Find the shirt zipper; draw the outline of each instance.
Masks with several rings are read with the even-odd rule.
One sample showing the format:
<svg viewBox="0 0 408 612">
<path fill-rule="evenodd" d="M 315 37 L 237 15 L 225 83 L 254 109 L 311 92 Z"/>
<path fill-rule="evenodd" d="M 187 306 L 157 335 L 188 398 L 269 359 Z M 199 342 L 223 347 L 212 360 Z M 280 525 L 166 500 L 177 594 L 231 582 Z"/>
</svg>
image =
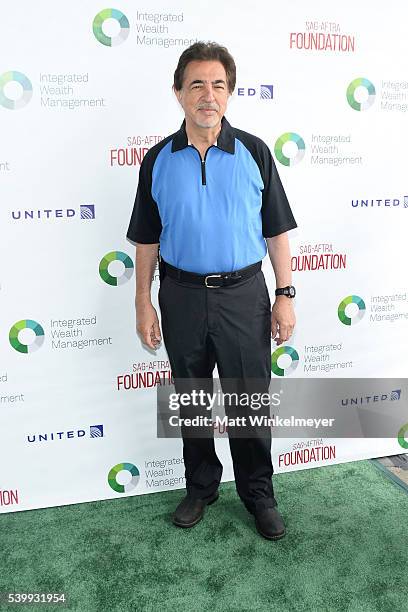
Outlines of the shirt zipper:
<svg viewBox="0 0 408 612">
<path fill-rule="evenodd" d="M 203 160 L 201 160 L 201 169 L 202 185 L 205 186 L 206 184 L 206 174 L 205 159 Z"/>
<path fill-rule="evenodd" d="M 209 149 L 213 147 L 215 145 L 211 145 L 207 150 L 205 154 L 204 159 L 201 158 L 201 155 L 198 149 L 193 145 L 188 145 L 190 146 L 197 151 L 198 154 L 200 158 L 201 166 L 201 176 L 202 186 L 206 186 L 206 159 Z"/>
</svg>

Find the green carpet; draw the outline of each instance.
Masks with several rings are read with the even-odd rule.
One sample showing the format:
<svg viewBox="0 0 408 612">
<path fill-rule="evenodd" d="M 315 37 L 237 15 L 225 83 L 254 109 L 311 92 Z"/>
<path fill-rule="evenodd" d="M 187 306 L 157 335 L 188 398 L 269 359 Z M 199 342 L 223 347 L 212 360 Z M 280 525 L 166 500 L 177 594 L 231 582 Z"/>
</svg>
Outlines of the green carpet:
<svg viewBox="0 0 408 612">
<path fill-rule="evenodd" d="M 282 612 L 322 611 L 349 612 L 400 612 L 408 610 L 408 549 L 406 531 L 408 495 L 367 460 L 277 475 L 274 482 L 279 508 L 286 520 L 287 536 L 276 542 L 264 540 L 256 532 L 252 518 L 236 496 L 234 483 L 222 484 L 220 499 L 207 509 L 204 521 L 188 531 L 177 528 L 170 523 L 170 514 L 183 495 L 182 491 L 176 491 L 0 515 L 1 555 L 0 591 L 65 592 L 69 603 L 64 606 L 47 605 L 3 606 L 2 610 L 48 610 L 172 612 L 222 611 L 227 612 L 273 611 Z"/>
</svg>

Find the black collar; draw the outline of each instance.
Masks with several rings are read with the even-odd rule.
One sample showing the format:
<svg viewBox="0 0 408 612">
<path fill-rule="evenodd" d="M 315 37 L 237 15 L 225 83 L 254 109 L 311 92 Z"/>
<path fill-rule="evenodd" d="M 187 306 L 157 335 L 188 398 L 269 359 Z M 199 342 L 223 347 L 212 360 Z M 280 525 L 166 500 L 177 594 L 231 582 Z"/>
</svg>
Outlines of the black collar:
<svg viewBox="0 0 408 612">
<path fill-rule="evenodd" d="M 233 154 L 235 153 L 235 139 L 232 127 L 224 116 L 221 123 L 221 130 L 217 140 L 217 147 L 225 152 Z M 188 146 L 188 140 L 185 125 L 185 120 L 184 120 L 178 132 L 175 133 L 172 142 L 172 153 L 183 149 Z"/>
</svg>

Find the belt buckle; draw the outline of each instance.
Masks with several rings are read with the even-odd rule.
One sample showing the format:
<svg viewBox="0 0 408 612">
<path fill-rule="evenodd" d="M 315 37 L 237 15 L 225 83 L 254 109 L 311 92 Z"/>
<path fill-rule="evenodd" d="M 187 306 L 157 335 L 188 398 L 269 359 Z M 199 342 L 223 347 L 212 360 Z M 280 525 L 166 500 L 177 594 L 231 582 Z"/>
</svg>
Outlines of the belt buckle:
<svg viewBox="0 0 408 612">
<path fill-rule="evenodd" d="M 223 285 L 209 285 L 207 281 L 208 281 L 209 278 L 220 278 L 223 276 L 220 274 L 210 274 L 212 275 L 207 275 L 205 278 L 205 286 L 208 288 L 219 288 Z"/>
</svg>

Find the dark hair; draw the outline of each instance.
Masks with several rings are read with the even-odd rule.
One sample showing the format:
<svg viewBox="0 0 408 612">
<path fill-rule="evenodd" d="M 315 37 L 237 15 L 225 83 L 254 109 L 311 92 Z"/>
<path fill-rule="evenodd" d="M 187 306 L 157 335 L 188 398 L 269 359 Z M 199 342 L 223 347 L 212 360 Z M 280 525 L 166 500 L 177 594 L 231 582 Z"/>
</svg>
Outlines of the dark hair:
<svg viewBox="0 0 408 612">
<path fill-rule="evenodd" d="M 177 67 L 174 74 L 174 89 L 178 91 L 182 90 L 185 69 L 188 63 L 192 61 L 218 61 L 224 66 L 226 74 L 228 90 L 231 94 L 235 88 L 236 80 L 236 66 L 233 58 L 226 48 L 214 42 L 208 42 L 198 41 L 183 51 L 179 59 Z"/>
</svg>

